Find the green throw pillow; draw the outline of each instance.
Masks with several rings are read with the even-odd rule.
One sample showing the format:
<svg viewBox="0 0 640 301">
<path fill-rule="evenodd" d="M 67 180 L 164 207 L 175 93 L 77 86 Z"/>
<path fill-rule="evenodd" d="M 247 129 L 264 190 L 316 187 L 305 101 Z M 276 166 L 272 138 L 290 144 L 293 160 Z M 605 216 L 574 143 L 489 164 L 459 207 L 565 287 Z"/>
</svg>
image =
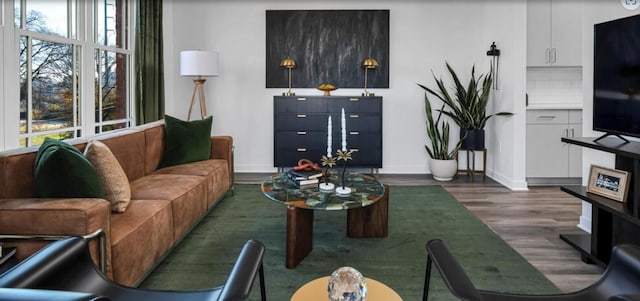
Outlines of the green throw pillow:
<svg viewBox="0 0 640 301">
<path fill-rule="evenodd" d="M 89 161 L 85 158 L 81 152 L 74 147 L 66 143 L 54 139 L 46 138 L 44 142 L 40 147 L 37 153 L 34 166 L 35 194 L 38 197 L 73 197 L 104 198 L 103 189 L 99 178 L 95 170 Z"/>
<path fill-rule="evenodd" d="M 165 115 L 165 146 L 160 166 L 164 167 L 205 160 L 209 159 L 211 154 L 211 139 L 212 117 L 210 116 L 202 120 L 188 121 L 183 121 L 167 115 Z"/>
</svg>

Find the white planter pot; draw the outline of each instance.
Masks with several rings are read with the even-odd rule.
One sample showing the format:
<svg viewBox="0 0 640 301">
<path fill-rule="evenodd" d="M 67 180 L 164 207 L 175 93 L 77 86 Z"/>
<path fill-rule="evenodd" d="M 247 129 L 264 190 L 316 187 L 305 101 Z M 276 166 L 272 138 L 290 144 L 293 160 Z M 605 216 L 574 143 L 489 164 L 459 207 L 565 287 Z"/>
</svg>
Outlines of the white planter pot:
<svg viewBox="0 0 640 301">
<path fill-rule="evenodd" d="M 453 177 L 457 172 L 458 165 L 456 160 L 448 160 L 430 159 L 429 165 L 432 175 L 435 180 L 442 181 L 449 181 L 453 179 Z"/>
</svg>

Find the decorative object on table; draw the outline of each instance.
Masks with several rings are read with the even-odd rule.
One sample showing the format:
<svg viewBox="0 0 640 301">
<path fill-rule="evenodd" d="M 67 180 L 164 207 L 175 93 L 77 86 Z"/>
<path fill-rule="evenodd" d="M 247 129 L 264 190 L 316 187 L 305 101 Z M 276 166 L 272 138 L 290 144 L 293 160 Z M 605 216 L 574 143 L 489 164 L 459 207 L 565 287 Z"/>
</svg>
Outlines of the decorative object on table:
<svg viewBox="0 0 640 301">
<path fill-rule="evenodd" d="M 346 136 L 346 120 L 344 108 L 341 108 L 341 136 L 342 144 L 341 149 L 337 151 L 338 156 L 338 160 L 343 160 L 343 167 L 340 179 L 340 187 L 336 188 L 336 193 L 342 195 L 347 195 L 351 193 L 351 188 L 345 186 L 346 161 L 352 160 L 352 151 L 347 149 Z"/>
<path fill-rule="evenodd" d="M 206 103 L 204 90 L 203 86 L 206 80 L 202 77 L 214 77 L 219 75 L 218 70 L 218 53 L 216 52 L 195 50 L 180 51 L 180 76 L 195 77 L 193 80 L 194 84 L 194 88 L 188 112 L 188 120 L 190 120 L 190 116 L 197 96 L 199 98 L 200 104 L 201 117 L 204 119 L 207 114 L 206 109 Z"/>
<path fill-rule="evenodd" d="M 302 159 L 298 160 L 297 164 L 298 165 L 292 168 L 292 169 L 296 171 L 314 171 L 321 172 L 322 168 L 316 163 L 308 159 Z"/>
<path fill-rule="evenodd" d="M 297 65 L 294 59 L 288 56 L 280 62 L 280 67 L 287 69 L 288 69 L 288 90 L 287 92 L 283 92 L 283 96 L 295 96 L 295 94 L 292 90 L 292 76 L 291 78 L 292 69 L 296 69 Z"/>
<path fill-rule="evenodd" d="M 317 164 L 308 159 L 300 159 L 297 165 L 287 172 L 288 178 L 293 182 L 300 188 L 311 188 L 317 186 L 319 180 L 324 174 L 321 167 Z"/>
<path fill-rule="evenodd" d="M 324 182 L 320 184 L 319 188 L 324 191 L 331 191 L 335 188 L 334 184 L 329 182 L 330 174 L 328 170 L 336 164 L 336 158 L 332 156 L 332 118 L 329 114 L 327 124 L 327 152 L 326 156 L 323 156 L 321 160 L 322 166 L 325 166 L 324 176 Z"/>
<path fill-rule="evenodd" d="M 330 174 L 329 169 L 334 166 L 336 165 L 336 158 L 331 156 L 323 156 L 321 160 L 323 166 L 327 166 L 325 167 L 324 176 L 324 182 L 320 184 L 319 188 L 324 191 L 333 191 L 335 187 L 335 184 L 329 182 Z"/>
<path fill-rule="evenodd" d="M 375 96 L 375 94 L 371 92 L 368 92 L 367 88 L 368 80 L 368 70 L 370 69 L 374 69 L 378 68 L 379 64 L 378 63 L 374 58 L 368 57 L 363 61 L 362 66 L 364 69 L 365 76 L 364 79 L 364 91 L 363 96 Z"/>
<path fill-rule="evenodd" d="M 367 294 L 367 288 L 364 276 L 357 270 L 351 267 L 341 267 L 333 272 L 330 276 L 328 282 L 328 295 L 330 301 L 365 301 Z"/>
<path fill-rule="evenodd" d="M 323 83 L 318 86 L 317 89 L 324 92 L 323 95 L 326 96 L 331 96 L 330 93 L 332 91 L 336 90 L 337 88 L 336 86 L 329 83 Z"/>
<path fill-rule="evenodd" d="M 433 75 L 435 81 L 438 87 L 437 91 L 430 89 L 423 85 L 419 84 L 424 90 L 440 99 L 449 110 L 442 109 L 442 113 L 453 119 L 456 124 L 460 127 L 460 136 L 462 143 L 461 149 L 477 150 L 481 150 L 485 149 L 485 139 L 484 130 L 487 120 L 494 116 L 504 116 L 513 115 L 513 113 L 507 112 L 500 112 L 488 115 L 486 111 L 492 84 L 492 79 L 491 72 L 487 75 L 482 74 L 476 77 L 475 72 L 475 65 L 471 71 L 471 77 L 466 87 L 462 84 L 452 67 L 446 62 L 446 66 L 453 80 L 455 85 L 452 93 L 449 92 L 443 80 Z"/>
<path fill-rule="evenodd" d="M 425 93 L 425 104 L 426 124 L 428 137 L 431 143 L 431 147 L 425 144 L 425 148 L 430 157 L 429 165 L 433 178 L 440 181 L 450 181 L 456 173 L 458 167 L 456 157 L 462 143 L 462 139 L 457 142 L 451 150 L 449 150 L 450 130 L 449 123 L 441 119 L 443 114 L 444 105 L 437 111 L 439 112 L 435 121 L 434 120 L 431 105 L 426 92 Z"/>
<path fill-rule="evenodd" d="M 495 80 L 493 82 L 493 88 L 494 90 L 498 90 L 498 81 L 499 61 L 500 51 L 497 47 L 494 40 L 490 46 L 490 49 L 486 52 L 487 56 L 491 56 L 492 58 L 492 66 L 491 68 L 492 76 Z"/>
<path fill-rule="evenodd" d="M 587 192 L 592 193 L 621 202 L 625 202 L 627 198 L 631 175 L 629 172 L 595 165 L 591 165 L 589 179 L 587 188 Z"/>
</svg>

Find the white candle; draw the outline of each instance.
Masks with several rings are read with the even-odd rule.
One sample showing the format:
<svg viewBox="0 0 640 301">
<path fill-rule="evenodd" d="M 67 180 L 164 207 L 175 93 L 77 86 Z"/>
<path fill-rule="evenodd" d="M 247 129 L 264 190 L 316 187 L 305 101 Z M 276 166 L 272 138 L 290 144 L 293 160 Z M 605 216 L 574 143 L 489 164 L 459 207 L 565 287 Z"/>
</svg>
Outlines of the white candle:
<svg viewBox="0 0 640 301">
<path fill-rule="evenodd" d="M 345 152 L 347 151 L 346 134 L 346 121 L 344 108 L 342 108 L 341 115 L 341 122 L 342 146 L 342 151 Z"/>
<path fill-rule="evenodd" d="M 332 153 L 331 155 L 332 149 L 332 120 L 330 114 L 328 118 L 327 133 L 327 157 L 330 158 L 332 157 Z"/>
</svg>

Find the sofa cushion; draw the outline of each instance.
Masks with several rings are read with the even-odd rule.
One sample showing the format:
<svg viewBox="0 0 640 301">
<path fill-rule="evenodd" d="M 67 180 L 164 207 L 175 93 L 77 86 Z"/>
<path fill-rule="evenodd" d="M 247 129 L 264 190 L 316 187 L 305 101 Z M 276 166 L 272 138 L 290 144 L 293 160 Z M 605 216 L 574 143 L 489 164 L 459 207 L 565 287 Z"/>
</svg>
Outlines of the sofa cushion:
<svg viewBox="0 0 640 301">
<path fill-rule="evenodd" d="M 94 168 L 81 152 L 69 144 L 54 139 L 46 138 L 44 142 L 39 149 L 36 155 L 34 166 L 35 188 L 35 194 L 39 197 L 74 197 L 103 198 L 104 194 L 100 180 Z"/>
<path fill-rule="evenodd" d="M 121 214 L 114 214 L 111 218 L 113 279 L 118 283 L 129 286 L 133 286 L 149 272 L 170 249 L 173 244 L 173 233 L 172 210 L 170 201 L 164 200 L 138 200 L 133 198 L 127 211 Z"/>
<path fill-rule="evenodd" d="M 212 159 L 210 160 L 206 160 L 162 168 L 155 171 L 154 174 L 173 174 L 192 175 L 205 177 L 207 182 L 207 206 L 210 207 L 216 204 L 228 190 L 230 186 L 228 165 L 226 160 L 216 159 Z"/>
<path fill-rule="evenodd" d="M 161 167 L 164 167 L 210 159 L 211 143 L 210 137 L 212 122 L 212 117 L 210 116 L 202 120 L 189 121 L 185 121 L 166 115 L 165 118 L 165 141 L 164 150 L 162 158 Z"/>
<path fill-rule="evenodd" d="M 131 198 L 131 192 L 128 178 L 121 166 L 107 145 L 99 141 L 89 141 L 84 152 L 85 157 L 92 163 L 101 181 L 105 193 L 105 197 L 111 204 L 112 211 L 117 212 L 124 212 L 128 206 Z"/>
<path fill-rule="evenodd" d="M 163 174 L 152 174 L 131 182 L 132 199 L 145 200 L 163 200 L 171 202 L 174 232 L 174 242 L 179 241 L 194 225 L 206 212 L 207 206 L 207 182 L 205 178 L 197 176 L 185 175 Z"/>
</svg>

